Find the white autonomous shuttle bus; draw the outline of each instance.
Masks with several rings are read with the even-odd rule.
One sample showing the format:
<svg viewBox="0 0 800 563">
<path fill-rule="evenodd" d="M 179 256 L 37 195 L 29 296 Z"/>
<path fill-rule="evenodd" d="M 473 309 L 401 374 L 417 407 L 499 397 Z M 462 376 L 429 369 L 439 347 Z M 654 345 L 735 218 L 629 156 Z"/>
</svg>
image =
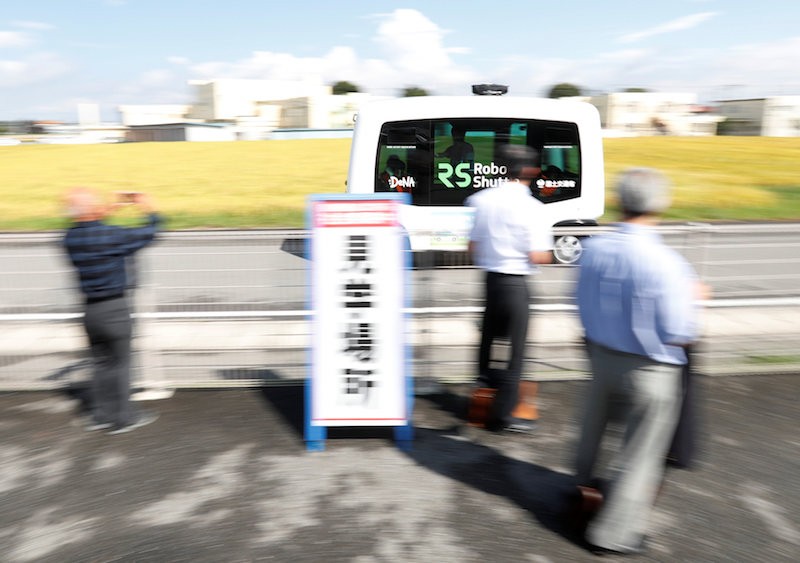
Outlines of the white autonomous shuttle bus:
<svg viewBox="0 0 800 563">
<path fill-rule="evenodd" d="M 410 193 L 412 202 L 402 213 L 403 226 L 407 230 L 412 250 L 465 250 L 473 212 L 463 205 L 464 199 L 477 191 L 497 184 L 505 175 L 505 169 L 494 160 L 498 147 L 506 143 L 531 145 L 541 153 L 543 175 L 532 183 L 532 195 L 545 204 L 552 226 L 597 225 L 597 220 L 604 212 L 604 183 L 602 139 L 599 116 L 595 107 L 585 102 L 490 95 L 448 97 L 442 96 L 400 98 L 366 104 L 356 115 L 346 191 L 352 195 L 402 191 Z M 573 263 L 583 251 L 579 236 L 561 234 L 556 237 L 554 247 L 557 263 Z M 502 85 L 473 86 L 473 92 L 480 93 L 487 89 L 495 95 L 506 89 Z"/>
</svg>

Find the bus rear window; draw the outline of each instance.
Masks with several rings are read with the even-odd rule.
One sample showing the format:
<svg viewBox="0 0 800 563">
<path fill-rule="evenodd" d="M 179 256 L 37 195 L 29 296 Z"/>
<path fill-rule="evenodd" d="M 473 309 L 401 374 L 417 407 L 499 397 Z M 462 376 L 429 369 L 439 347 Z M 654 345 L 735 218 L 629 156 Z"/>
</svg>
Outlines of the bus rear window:
<svg viewBox="0 0 800 563">
<path fill-rule="evenodd" d="M 538 149 L 542 160 L 542 174 L 532 184 L 532 193 L 538 199 L 546 203 L 581 197 L 580 148 L 577 125 L 573 123 L 544 121 L 489 118 L 443 118 L 439 119 L 384 123 L 382 127 L 376 160 L 375 192 L 403 191 L 411 194 L 413 203 L 419 205 L 450 206 L 461 205 L 468 196 L 482 189 L 496 185 L 505 178 L 505 169 L 499 165 L 495 158 L 498 147 L 504 144 L 525 144 Z"/>
</svg>

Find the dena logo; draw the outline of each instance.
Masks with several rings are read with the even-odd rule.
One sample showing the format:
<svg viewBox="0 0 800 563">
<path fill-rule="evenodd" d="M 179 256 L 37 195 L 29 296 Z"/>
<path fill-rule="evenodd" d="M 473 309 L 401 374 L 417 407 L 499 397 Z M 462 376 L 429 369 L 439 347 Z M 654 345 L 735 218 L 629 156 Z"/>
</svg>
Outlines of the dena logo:
<svg viewBox="0 0 800 563">
<path fill-rule="evenodd" d="M 411 191 L 415 186 L 415 180 L 412 176 L 408 176 L 401 178 L 391 176 L 388 181 L 389 182 L 389 186 L 392 190 L 401 191 Z"/>
<path fill-rule="evenodd" d="M 438 163 L 437 178 L 446 188 L 464 188 L 471 186 L 474 188 L 481 188 L 496 185 L 500 180 L 505 179 L 507 172 L 506 166 L 500 166 L 494 163 L 486 164 L 474 163 L 474 178 L 471 174 L 472 165 L 469 163 L 459 163 L 455 167 L 446 162 Z"/>
</svg>

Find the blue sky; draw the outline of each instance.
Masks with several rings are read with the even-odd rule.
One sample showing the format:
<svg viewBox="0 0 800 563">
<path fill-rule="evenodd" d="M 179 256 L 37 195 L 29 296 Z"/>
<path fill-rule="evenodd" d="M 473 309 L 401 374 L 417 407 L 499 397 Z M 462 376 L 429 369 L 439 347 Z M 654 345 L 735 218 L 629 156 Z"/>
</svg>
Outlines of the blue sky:
<svg viewBox="0 0 800 563">
<path fill-rule="evenodd" d="M 800 3 L 793 0 L 572 0 L 426 1 L 342 0 L 3 0 L 0 12 L 0 119 L 77 119 L 77 103 L 98 103 L 105 119 L 114 119 L 118 104 L 190 103 L 193 92 L 187 81 L 219 78 L 318 79 L 327 84 L 346 79 L 367 92 L 396 96 L 403 87 L 419 86 L 435 94 L 468 94 L 470 83 L 491 82 L 509 84 L 509 95 L 543 96 L 554 83 L 571 82 L 593 93 L 640 87 L 658 91 L 695 92 L 704 103 L 719 99 L 800 94 Z"/>
</svg>

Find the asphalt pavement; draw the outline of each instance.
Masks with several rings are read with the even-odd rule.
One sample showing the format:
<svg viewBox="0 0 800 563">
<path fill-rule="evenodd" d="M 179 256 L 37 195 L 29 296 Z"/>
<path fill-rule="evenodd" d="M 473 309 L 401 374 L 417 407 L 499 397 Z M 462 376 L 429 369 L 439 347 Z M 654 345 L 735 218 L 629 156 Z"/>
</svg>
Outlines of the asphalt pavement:
<svg viewBox="0 0 800 563">
<path fill-rule="evenodd" d="M 574 380 L 541 382 L 538 403 L 541 419 L 537 432 L 527 435 L 494 434 L 466 425 L 463 418 L 467 385 L 444 385 L 434 394 L 416 396 L 413 415 L 414 438 L 410 452 L 397 448 L 389 428 L 330 429 L 324 452 L 308 452 L 302 439 L 303 391 L 296 386 L 217 390 L 180 390 L 169 399 L 138 403 L 161 414 L 156 423 L 119 436 L 84 431 L 76 422 L 80 403 L 77 389 L 0 393 L 0 562 L 91 562 L 533 562 L 590 561 L 596 559 L 571 536 L 560 517 L 564 493 L 570 489 L 570 473 L 580 401 L 587 382 Z M 796 375 L 697 377 L 700 450 L 697 465 L 689 470 L 670 469 L 653 517 L 649 552 L 638 561 L 777 562 L 798 560 L 800 544 L 800 442 L 797 431 L 800 378 Z"/>
</svg>

